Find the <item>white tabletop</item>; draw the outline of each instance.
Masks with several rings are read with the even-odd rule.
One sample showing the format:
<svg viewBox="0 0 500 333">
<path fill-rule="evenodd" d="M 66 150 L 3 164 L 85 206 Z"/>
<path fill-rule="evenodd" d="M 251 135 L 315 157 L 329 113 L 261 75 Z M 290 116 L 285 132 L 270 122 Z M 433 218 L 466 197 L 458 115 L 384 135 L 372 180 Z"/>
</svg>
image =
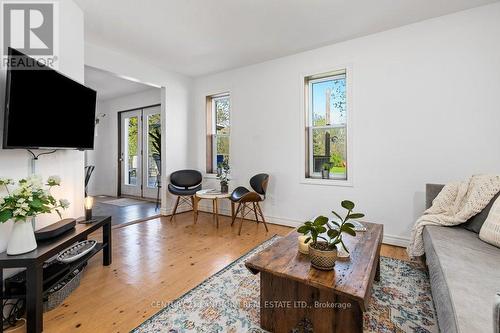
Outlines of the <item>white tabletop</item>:
<svg viewBox="0 0 500 333">
<path fill-rule="evenodd" d="M 200 190 L 196 192 L 196 197 L 203 199 L 212 199 L 229 198 L 231 194 L 229 193 L 223 193 L 218 190 Z"/>
</svg>

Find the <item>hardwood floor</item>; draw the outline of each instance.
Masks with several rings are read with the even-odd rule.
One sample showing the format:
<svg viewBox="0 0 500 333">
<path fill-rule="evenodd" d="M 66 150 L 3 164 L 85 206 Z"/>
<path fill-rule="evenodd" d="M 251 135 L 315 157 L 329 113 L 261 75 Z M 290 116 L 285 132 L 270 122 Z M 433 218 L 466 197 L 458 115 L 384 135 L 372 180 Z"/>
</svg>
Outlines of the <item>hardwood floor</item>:
<svg viewBox="0 0 500 333">
<path fill-rule="evenodd" d="M 381 256 L 390 257 L 396 259 L 407 261 L 411 261 L 407 254 L 405 248 L 383 244 L 381 248 Z"/>
<path fill-rule="evenodd" d="M 216 229 L 212 214 L 200 213 L 197 224 L 193 225 L 192 211 L 177 215 L 171 223 L 164 217 L 113 230 L 113 265 L 106 267 L 101 265 L 100 256 L 93 257 L 86 270 L 80 286 L 60 307 L 44 314 L 44 332 L 56 333 L 61 332 L 128 332 L 165 306 L 170 301 L 174 300 L 250 250 L 275 234 L 286 235 L 292 228 L 269 224 L 269 232 L 266 233 L 263 225 L 248 221 L 244 222 L 241 236 L 237 235 L 239 225 L 230 226 L 231 221 L 229 217 L 220 217 L 220 228 Z M 404 249 L 384 245 L 381 254 L 401 259 L 407 259 Z M 100 235 L 91 238 L 99 239 Z"/>
</svg>

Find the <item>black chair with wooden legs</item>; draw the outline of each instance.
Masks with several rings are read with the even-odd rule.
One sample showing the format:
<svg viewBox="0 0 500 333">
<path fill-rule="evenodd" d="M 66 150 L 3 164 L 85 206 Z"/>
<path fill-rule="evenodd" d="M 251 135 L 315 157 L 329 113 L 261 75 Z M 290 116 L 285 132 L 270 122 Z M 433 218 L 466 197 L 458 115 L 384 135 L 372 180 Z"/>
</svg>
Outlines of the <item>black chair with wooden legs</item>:
<svg viewBox="0 0 500 333">
<path fill-rule="evenodd" d="M 180 171 L 173 172 L 170 176 L 170 184 L 168 185 L 168 189 L 170 193 L 177 196 L 177 198 L 173 212 L 171 216 L 170 220 L 172 220 L 177 211 L 180 204 L 186 203 L 194 209 L 194 196 L 196 192 L 202 189 L 202 175 L 199 171 L 195 170 L 178 170 Z"/>
<path fill-rule="evenodd" d="M 269 178 L 269 174 L 257 174 L 250 179 L 250 185 L 254 191 L 251 191 L 246 188 L 241 186 L 236 188 L 232 193 L 230 198 L 232 207 L 232 221 L 231 225 L 233 225 L 239 212 L 241 212 L 241 223 L 240 223 L 238 235 L 240 235 L 244 218 L 253 211 L 255 215 L 256 223 L 260 222 L 258 216 L 260 216 L 267 232 L 268 228 L 259 203 L 264 200 L 268 184 Z M 234 209 L 236 204 L 238 204 L 236 210 Z"/>
</svg>

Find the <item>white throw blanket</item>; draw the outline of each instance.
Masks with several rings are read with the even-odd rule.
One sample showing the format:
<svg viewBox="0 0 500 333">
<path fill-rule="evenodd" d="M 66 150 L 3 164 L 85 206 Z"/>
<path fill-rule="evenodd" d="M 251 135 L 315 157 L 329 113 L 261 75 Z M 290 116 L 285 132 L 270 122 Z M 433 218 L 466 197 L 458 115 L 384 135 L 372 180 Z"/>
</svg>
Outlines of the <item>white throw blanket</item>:
<svg viewBox="0 0 500 333">
<path fill-rule="evenodd" d="M 425 214 L 417 220 L 413 228 L 409 245 L 406 250 L 410 257 L 416 257 L 421 256 L 425 253 L 422 233 L 425 225 L 452 226 L 466 222 L 468 219 L 482 211 L 491 200 L 496 193 L 500 191 L 500 176 L 496 175 L 476 175 L 471 177 L 466 181 L 447 184 L 433 201 L 432 206 L 423 213 Z"/>
</svg>

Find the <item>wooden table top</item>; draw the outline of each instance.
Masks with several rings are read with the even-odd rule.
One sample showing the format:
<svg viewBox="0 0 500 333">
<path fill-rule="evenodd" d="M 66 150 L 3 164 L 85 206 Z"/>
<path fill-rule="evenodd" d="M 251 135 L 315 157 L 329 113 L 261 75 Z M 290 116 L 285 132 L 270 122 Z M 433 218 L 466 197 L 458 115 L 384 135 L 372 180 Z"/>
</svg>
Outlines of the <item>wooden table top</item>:
<svg viewBox="0 0 500 333">
<path fill-rule="evenodd" d="M 380 247 L 383 235 L 383 225 L 365 222 L 361 222 L 366 226 L 367 230 L 363 232 L 357 232 L 356 238 L 345 234 L 344 241 L 350 252 L 350 258 L 346 260 L 338 260 L 333 271 L 322 271 L 311 267 L 309 256 L 299 253 L 297 237 L 301 235 L 295 230 L 245 262 L 246 267 L 255 274 L 262 271 L 286 278 L 295 280 L 317 288 L 324 288 L 358 301 L 363 304 L 367 304 L 371 289 L 374 273 L 378 264 Z"/>
</svg>

